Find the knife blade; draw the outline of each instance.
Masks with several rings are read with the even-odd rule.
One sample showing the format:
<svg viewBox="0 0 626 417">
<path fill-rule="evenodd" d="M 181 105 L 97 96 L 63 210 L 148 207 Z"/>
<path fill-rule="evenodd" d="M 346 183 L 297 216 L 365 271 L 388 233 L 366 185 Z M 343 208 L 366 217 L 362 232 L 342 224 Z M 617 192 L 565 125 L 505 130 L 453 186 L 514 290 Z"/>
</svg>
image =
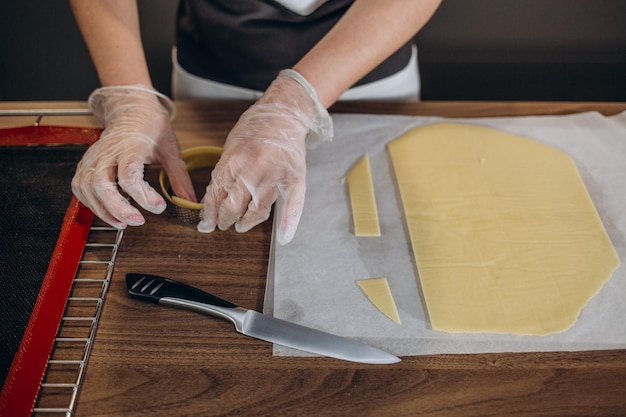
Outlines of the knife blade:
<svg viewBox="0 0 626 417">
<path fill-rule="evenodd" d="M 389 364 L 399 362 L 399 358 L 389 353 L 365 344 L 342 337 L 265 315 L 253 310 L 244 308 L 197 288 L 175 280 L 150 274 L 129 273 L 125 276 L 129 295 L 144 301 L 193 311 L 227 320 L 233 323 L 237 331 L 248 336 L 289 347 L 321 355 L 354 362 L 374 364 Z"/>
</svg>

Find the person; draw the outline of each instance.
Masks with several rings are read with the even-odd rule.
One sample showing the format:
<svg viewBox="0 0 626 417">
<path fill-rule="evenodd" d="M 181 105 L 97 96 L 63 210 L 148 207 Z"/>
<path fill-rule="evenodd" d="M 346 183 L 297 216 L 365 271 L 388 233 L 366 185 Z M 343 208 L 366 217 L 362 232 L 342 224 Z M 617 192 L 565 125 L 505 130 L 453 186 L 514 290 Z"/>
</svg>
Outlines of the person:
<svg viewBox="0 0 626 417">
<path fill-rule="evenodd" d="M 176 46 L 174 50 L 173 92 L 175 98 L 250 98 L 256 100 L 242 115 L 228 135 L 203 199 L 203 216 L 197 227 L 201 233 L 234 228 L 243 233 L 269 218 L 272 206 L 280 198 L 284 199 L 277 229 L 277 241 L 284 245 L 294 237 L 305 199 L 306 151 L 332 138 L 332 122 L 327 109 L 339 99 L 419 99 L 419 82 L 413 38 L 435 12 L 441 0 L 181 0 L 178 13 Z M 128 0 L 69 0 L 102 85 L 89 96 L 89 106 L 105 127 L 100 139 L 89 148 L 78 165 L 72 184 L 73 193 L 102 220 L 117 228 L 142 225 L 145 221 L 140 211 L 119 193 L 120 188 L 144 210 L 159 214 L 167 208 L 164 199 L 143 179 L 144 165 L 158 162 L 167 173 L 175 196 L 198 202 L 183 161 L 178 143 L 170 123 L 174 113 L 173 102 L 153 88 L 141 41 L 137 4 Z"/>
</svg>

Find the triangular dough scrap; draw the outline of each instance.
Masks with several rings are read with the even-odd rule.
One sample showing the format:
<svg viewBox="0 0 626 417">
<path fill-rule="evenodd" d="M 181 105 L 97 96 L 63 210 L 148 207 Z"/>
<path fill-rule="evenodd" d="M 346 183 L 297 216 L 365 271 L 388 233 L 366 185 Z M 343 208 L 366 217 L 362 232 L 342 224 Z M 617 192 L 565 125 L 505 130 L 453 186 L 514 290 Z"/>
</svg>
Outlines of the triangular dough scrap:
<svg viewBox="0 0 626 417">
<path fill-rule="evenodd" d="M 489 128 L 471 125 L 442 123 L 413 129 L 387 145 L 398 184 L 405 216 L 422 289 L 433 329 L 450 332 L 483 332 L 543 335 L 564 331 L 574 324 L 582 309 L 610 277 L 620 262 L 572 159 L 565 153 L 542 143 Z"/>
<path fill-rule="evenodd" d="M 401 324 L 400 318 L 389 286 L 386 278 L 375 278 L 371 279 L 365 279 L 356 281 L 359 286 L 363 291 L 371 302 L 384 314 L 396 323 Z"/>
</svg>

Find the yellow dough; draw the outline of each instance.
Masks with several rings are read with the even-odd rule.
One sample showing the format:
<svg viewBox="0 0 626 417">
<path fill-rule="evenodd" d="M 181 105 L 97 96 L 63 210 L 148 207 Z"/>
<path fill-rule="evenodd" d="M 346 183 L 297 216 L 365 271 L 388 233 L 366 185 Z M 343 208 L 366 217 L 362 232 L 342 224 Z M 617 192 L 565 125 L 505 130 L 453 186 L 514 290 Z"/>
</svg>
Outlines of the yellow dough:
<svg viewBox="0 0 626 417">
<path fill-rule="evenodd" d="M 448 332 L 485 332 L 542 335 L 564 331 L 574 324 L 582 309 L 609 278 L 620 262 L 572 159 L 563 152 L 538 142 L 485 127 L 457 124 L 437 124 L 413 129 L 387 145 L 397 180 L 421 285 L 433 329 Z"/>
<path fill-rule="evenodd" d="M 353 217 L 354 229 L 355 236 L 380 236 L 380 230 L 377 210 L 370 168 L 369 159 L 366 155 L 356 163 L 347 176 L 349 193 Z"/>
<path fill-rule="evenodd" d="M 384 314 L 396 323 L 400 324 L 400 318 L 392 295 L 386 278 L 374 278 L 372 279 L 357 280 L 356 282 L 366 295 L 371 302 Z"/>
</svg>

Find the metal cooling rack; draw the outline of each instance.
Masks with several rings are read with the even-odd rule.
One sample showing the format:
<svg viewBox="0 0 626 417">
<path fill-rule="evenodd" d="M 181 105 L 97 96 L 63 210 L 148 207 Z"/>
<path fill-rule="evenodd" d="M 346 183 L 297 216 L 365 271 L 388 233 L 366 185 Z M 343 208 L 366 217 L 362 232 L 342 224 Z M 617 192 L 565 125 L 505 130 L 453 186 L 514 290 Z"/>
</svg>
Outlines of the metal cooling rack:
<svg viewBox="0 0 626 417">
<path fill-rule="evenodd" d="M 87 364 L 93 345 L 105 297 L 108 290 L 118 250 L 123 234 L 123 230 L 94 224 L 100 220 L 95 219 L 84 250 L 55 342 L 33 415 L 38 416 L 64 415 L 69 417 L 73 414 L 85 373 Z"/>
<path fill-rule="evenodd" d="M 47 116 L 88 116 L 92 115 L 92 111 L 85 109 L 0 109 L 0 117 L 7 116 L 15 117 L 18 116 L 22 116 L 26 117 L 31 116 L 38 117 L 33 124 L 35 126 L 39 126 L 43 118 Z"/>
</svg>

